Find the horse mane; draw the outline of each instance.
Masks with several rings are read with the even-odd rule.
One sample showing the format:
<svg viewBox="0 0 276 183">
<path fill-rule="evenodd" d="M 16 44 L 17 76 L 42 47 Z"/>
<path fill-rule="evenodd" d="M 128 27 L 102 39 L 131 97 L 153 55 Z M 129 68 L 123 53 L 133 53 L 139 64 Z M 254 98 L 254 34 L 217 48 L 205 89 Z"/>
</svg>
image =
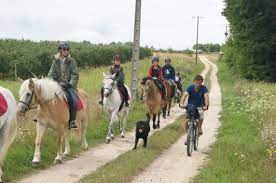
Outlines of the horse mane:
<svg viewBox="0 0 276 183">
<path fill-rule="evenodd" d="M 38 91 L 40 97 L 44 99 L 45 100 L 51 100 L 57 97 L 61 99 L 65 98 L 65 94 L 62 89 L 60 85 L 55 81 L 47 78 L 42 79 L 38 79 L 34 78 L 32 80 L 34 81 L 35 85 L 35 90 Z M 20 93 L 19 91 L 20 96 L 22 95 L 24 90 L 28 89 L 30 80 L 25 80 L 27 81 L 24 81 L 20 89 Z"/>
<path fill-rule="evenodd" d="M 152 77 L 148 76 L 147 76 L 143 78 L 141 82 L 142 85 L 145 85 L 148 80 L 153 80 Z"/>
</svg>

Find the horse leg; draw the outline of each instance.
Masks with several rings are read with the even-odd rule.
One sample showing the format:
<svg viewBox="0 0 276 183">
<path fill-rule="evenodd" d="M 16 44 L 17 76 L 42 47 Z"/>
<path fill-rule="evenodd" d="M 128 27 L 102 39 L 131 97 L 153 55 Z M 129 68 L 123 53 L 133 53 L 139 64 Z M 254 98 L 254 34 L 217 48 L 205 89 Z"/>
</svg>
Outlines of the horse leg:
<svg viewBox="0 0 276 183">
<path fill-rule="evenodd" d="M 81 136 L 82 134 L 82 148 L 83 150 L 87 150 L 88 149 L 88 145 L 86 135 L 88 125 L 88 121 L 87 120 L 83 120 L 82 123 Z"/>
<path fill-rule="evenodd" d="M 106 139 L 106 143 L 109 143 L 112 138 L 114 138 L 113 131 L 113 124 L 115 113 L 116 112 L 112 112 L 110 116 L 111 116 L 110 119 L 109 128 L 108 133 Z"/>
<path fill-rule="evenodd" d="M 121 137 L 124 138 L 125 136 L 125 132 L 127 119 L 129 111 L 129 108 L 126 108 L 123 113 L 123 127 L 121 133 Z"/>
<path fill-rule="evenodd" d="M 170 116 L 170 111 L 171 105 L 171 101 L 170 99 L 168 106 L 168 111 L 167 116 Z"/>
<path fill-rule="evenodd" d="M 62 163 L 62 149 L 63 145 L 64 133 L 62 130 L 58 130 L 57 135 L 58 135 L 57 140 L 57 155 L 54 162 L 55 164 L 59 164 Z"/>
<path fill-rule="evenodd" d="M 118 125 L 120 132 L 122 131 L 121 120 L 121 115 L 120 117 L 119 113 L 117 113 L 118 121 Z"/>
<path fill-rule="evenodd" d="M 69 145 L 70 134 L 68 130 L 65 132 L 65 150 L 63 154 L 64 155 L 70 155 L 70 143 Z"/>
<path fill-rule="evenodd" d="M 160 112 L 159 110 L 158 115 L 157 128 L 160 128 L 160 120 L 161 110 Z"/>
<path fill-rule="evenodd" d="M 10 145 L 13 141 L 14 140 L 17 129 L 17 123 L 16 118 L 14 119 L 5 123 L 4 124 L 0 130 L 0 182 L 2 182 L 2 171 L 1 167 L 6 154 L 8 149 Z"/>
<path fill-rule="evenodd" d="M 166 118 L 167 104 L 165 105 L 164 105 L 163 109 L 162 107 L 163 116 L 164 120 Z"/>
<path fill-rule="evenodd" d="M 156 123 L 155 125 L 156 119 L 156 114 L 154 112 L 153 117 L 153 129 L 156 129 Z"/>
<path fill-rule="evenodd" d="M 33 165 L 36 165 L 40 163 L 41 158 L 40 154 L 41 156 L 40 147 L 42 138 L 47 128 L 46 126 L 42 124 L 38 121 L 36 124 L 36 134 L 35 147 L 35 151 L 34 156 L 32 162 Z"/>
</svg>

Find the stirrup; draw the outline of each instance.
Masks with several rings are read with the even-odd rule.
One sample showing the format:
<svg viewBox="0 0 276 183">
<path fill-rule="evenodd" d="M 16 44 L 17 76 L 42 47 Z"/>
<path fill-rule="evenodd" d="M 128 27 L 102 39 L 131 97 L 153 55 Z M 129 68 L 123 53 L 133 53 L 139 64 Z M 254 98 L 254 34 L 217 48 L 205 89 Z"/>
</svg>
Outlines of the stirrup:
<svg viewBox="0 0 276 183">
<path fill-rule="evenodd" d="M 71 121 L 69 125 L 69 129 L 74 128 L 75 129 L 79 128 L 78 127 L 76 120 L 72 121 Z"/>
</svg>

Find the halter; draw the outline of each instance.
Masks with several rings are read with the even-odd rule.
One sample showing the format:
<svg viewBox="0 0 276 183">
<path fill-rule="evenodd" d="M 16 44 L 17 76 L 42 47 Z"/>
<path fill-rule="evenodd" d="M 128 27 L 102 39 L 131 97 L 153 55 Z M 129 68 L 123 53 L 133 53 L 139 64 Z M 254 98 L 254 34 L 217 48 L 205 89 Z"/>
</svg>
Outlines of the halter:
<svg viewBox="0 0 276 183">
<path fill-rule="evenodd" d="M 108 79 L 112 79 L 113 83 L 112 81 L 111 86 L 113 87 L 109 88 L 104 88 L 106 87 L 102 88 L 105 90 L 109 90 L 108 94 L 103 95 L 107 98 L 110 94 L 112 94 L 115 88 L 114 81 L 112 78 L 106 78 Z"/>
</svg>

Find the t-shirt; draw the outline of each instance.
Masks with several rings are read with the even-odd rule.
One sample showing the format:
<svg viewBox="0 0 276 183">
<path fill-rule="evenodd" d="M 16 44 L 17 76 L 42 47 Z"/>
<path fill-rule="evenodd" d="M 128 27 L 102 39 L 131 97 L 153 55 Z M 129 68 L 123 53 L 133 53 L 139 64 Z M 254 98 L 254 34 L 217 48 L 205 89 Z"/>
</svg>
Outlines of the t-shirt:
<svg viewBox="0 0 276 183">
<path fill-rule="evenodd" d="M 205 101 L 204 94 L 208 93 L 208 90 L 206 86 L 202 85 L 201 84 L 200 88 L 198 92 L 195 91 L 195 84 L 193 84 L 189 86 L 186 90 L 189 95 L 188 102 L 188 104 L 192 104 L 196 106 L 197 107 L 204 107 L 205 105 Z"/>
</svg>

